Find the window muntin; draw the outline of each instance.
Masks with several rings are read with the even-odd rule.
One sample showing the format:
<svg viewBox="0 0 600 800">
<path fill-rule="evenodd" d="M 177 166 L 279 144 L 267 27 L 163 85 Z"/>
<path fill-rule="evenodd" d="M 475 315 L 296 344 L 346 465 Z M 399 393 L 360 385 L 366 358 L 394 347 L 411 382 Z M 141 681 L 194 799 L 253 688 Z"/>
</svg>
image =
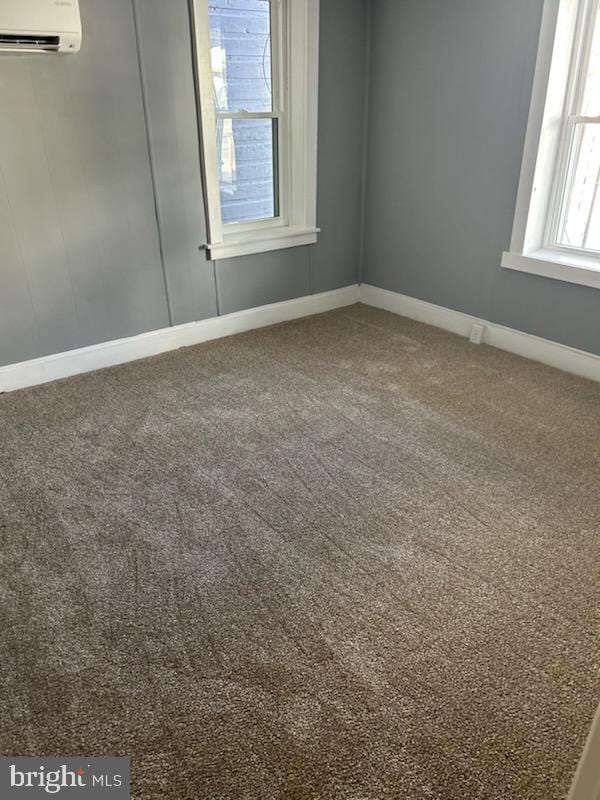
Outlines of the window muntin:
<svg viewBox="0 0 600 800">
<path fill-rule="evenodd" d="M 567 103 L 562 140 L 560 146 L 552 209 L 549 218 L 547 246 L 597 256 L 600 252 L 600 0 L 582 0 L 578 40 L 575 44 L 572 62 L 571 86 Z"/>
</svg>

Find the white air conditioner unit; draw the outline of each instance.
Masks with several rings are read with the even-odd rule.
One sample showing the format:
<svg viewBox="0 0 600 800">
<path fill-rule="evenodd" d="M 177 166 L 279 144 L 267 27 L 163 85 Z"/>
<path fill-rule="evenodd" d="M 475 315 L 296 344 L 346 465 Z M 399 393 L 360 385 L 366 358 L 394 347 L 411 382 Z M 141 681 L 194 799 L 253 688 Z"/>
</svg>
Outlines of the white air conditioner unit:
<svg viewBox="0 0 600 800">
<path fill-rule="evenodd" d="M 0 0 L 0 54 L 49 53 L 75 53 L 80 50 L 82 34 L 79 0 Z"/>
</svg>

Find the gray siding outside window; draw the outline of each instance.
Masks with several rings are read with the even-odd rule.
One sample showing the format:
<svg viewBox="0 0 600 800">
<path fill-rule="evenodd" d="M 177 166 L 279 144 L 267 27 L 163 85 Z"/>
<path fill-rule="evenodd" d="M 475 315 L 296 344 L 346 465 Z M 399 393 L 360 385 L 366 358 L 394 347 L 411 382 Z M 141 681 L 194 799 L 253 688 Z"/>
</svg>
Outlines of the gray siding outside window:
<svg viewBox="0 0 600 800">
<path fill-rule="evenodd" d="M 272 112 L 271 3 L 267 0 L 211 0 L 209 7 L 210 34 L 215 110 L 219 112 Z M 222 219 L 225 224 L 270 218 L 276 214 L 277 196 L 275 160 L 277 151 L 276 138 L 277 133 L 276 124 L 271 120 L 220 119 L 217 125 L 217 155 L 219 171 Z"/>
</svg>

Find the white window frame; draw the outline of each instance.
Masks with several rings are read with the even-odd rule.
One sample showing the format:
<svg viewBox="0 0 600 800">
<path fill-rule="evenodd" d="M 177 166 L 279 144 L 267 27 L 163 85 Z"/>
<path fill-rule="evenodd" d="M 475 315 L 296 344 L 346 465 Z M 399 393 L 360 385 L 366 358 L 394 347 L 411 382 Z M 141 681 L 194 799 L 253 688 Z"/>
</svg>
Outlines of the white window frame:
<svg viewBox="0 0 600 800">
<path fill-rule="evenodd" d="M 216 137 L 216 124 L 219 114 L 215 111 L 210 57 L 209 0 L 192 0 L 194 37 L 197 69 L 197 84 L 208 237 L 207 249 L 211 259 L 221 259 L 316 243 L 319 230 L 316 226 L 319 22 L 319 0 L 271 0 L 271 25 L 273 76 L 273 112 L 269 114 L 242 111 L 235 114 L 235 118 L 278 118 L 278 164 L 279 216 L 271 219 L 240 223 L 223 224 L 221 214 Z"/>
<path fill-rule="evenodd" d="M 576 105 L 576 90 L 581 85 L 578 68 L 591 40 L 590 22 L 597 0 L 544 0 L 544 5 L 533 89 L 510 248 L 501 258 L 502 267 L 587 286 L 600 288 L 600 254 L 556 244 L 565 176 L 568 165 L 570 133 L 574 120 L 572 112 Z"/>
</svg>

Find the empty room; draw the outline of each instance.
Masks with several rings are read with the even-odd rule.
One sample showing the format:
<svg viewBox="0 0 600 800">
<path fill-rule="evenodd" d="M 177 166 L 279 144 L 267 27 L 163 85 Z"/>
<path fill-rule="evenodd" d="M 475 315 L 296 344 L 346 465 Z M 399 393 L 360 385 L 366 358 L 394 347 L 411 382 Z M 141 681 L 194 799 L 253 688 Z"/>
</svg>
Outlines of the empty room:
<svg viewBox="0 0 600 800">
<path fill-rule="evenodd" d="M 0 799 L 174 800 L 600 800 L 600 0 L 0 0 Z"/>
</svg>

